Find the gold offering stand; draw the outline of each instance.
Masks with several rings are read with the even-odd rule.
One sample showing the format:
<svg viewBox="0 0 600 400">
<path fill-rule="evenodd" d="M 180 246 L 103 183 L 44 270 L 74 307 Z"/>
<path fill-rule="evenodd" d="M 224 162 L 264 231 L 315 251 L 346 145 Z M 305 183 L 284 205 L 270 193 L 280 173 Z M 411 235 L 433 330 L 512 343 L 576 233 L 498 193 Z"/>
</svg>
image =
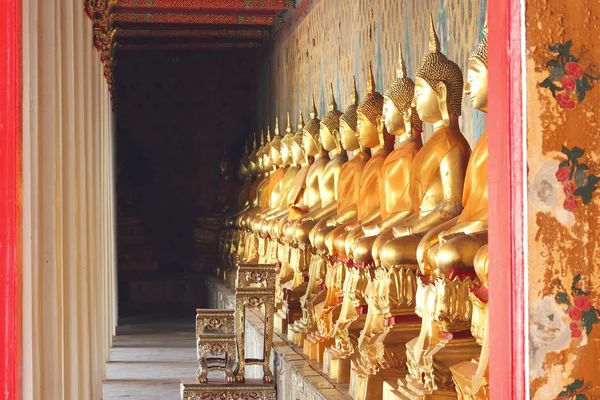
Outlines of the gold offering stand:
<svg viewBox="0 0 600 400">
<path fill-rule="evenodd" d="M 276 395 L 272 372 L 269 364 L 273 338 L 273 315 L 274 311 L 276 267 L 272 264 L 238 264 L 236 286 L 236 310 L 204 309 L 197 309 L 196 322 L 196 332 L 199 367 L 196 379 L 181 379 L 181 400 L 201 399 L 206 400 L 229 398 L 274 400 Z M 265 312 L 264 325 L 265 335 L 263 357 L 258 359 L 245 359 L 245 312 L 246 308 L 261 309 Z M 263 365 L 263 381 L 245 379 L 245 365 Z M 225 381 L 209 381 L 207 373 L 211 370 L 225 370 Z M 236 347 L 238 362 L 234 371 L 235 353 Z M 223 358 L 209 358 L 208 355 L 217 356 L 223 355 Z"/>
</svg>

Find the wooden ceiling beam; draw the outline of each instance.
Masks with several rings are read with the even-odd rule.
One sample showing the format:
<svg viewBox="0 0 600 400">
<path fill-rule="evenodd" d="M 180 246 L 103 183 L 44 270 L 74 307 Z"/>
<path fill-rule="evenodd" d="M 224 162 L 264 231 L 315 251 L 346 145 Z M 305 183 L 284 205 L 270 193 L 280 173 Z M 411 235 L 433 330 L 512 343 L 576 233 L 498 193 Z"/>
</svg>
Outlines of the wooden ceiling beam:
<svg viewBox="0 0 600 400">
<path fill-rule="evenodd" d="M 124 23 L 141 23 L 164 24 L 190 24 L 213 25 L 240 25 L 271 26 L 275 24 L 277 20 L 276 16 L 238 15 L 210 14 L 162 13 L 116 13 L 111 15 L 111 22 L 115 24 Z"/>
<path fill-rule="evenodd" d="M 282 10 L 294 8 L 294 0 L 111 0 L 109 4 L 109 9 L 116 11 L 126 11 L 149 12 L 153 11 L 172 12 L 200 12 L 207 9 L 222 9 L 236 10 L 240 13 L 250 13 L 256 11 L 267 11 L 278 12 Z"/>
<path fill-rule="evenodd" d="M 257 39 L 259 40 L 268 38 L 270 34 L 268 30 L 254 30 L 232 29 L 174 29 L 170 30 L 152 29 L 127 29 L 117 28 L 116 33 L 117 39 L 126 38 L 146 38 L 201 39 L 209 39 L 213 38 L 218 39 Z"/>
<path fill-rule="evenodd" d="M 119 52 L 124 51 L 186 51 L 209 50 L 243 49 L 254 49 L 260 47 L 261 44 L 257 42 L 240 42 L 238 43 L 234 42 L 228 43 L 213 42 L 209 43 L 189 43 L 181 44 L 183 43 L 160 44 L 117 44 L 115 49 Z"/>
</svg>

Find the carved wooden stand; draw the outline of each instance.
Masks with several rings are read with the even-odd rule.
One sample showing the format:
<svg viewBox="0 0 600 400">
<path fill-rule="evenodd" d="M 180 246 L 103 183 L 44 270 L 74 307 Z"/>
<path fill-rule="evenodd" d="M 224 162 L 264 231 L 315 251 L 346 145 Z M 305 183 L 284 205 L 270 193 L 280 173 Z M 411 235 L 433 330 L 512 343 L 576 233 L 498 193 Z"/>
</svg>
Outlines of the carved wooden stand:
<svg viewBox="0 0 600 400">
<path fill-rule="evenodd" d="M 235 357 L 235 348 L 234 319 L 233 310 L 196 309 L 196 330 L 197 350 L 199 365 L 198 371 L 196 377 L 200 383 L 207 383 L 208 370 L 225 370 L 226 382 L 233 382 L 235 378 L 233 369 Z M 224 358 L 207 358 L 209 354 L 214 356 L 223 354 Z"/>
<path fill-rule="evenodd" d="M 238 264 L 236 279 L 236 310 L 215 310 L 197 309 L 196 326 L 197 347 L 199 364 L 196 380 L 181 380 L 181 400 L 259 399 L 275 400 L 276 396 L 273 374 L 270 368 L 270 356 L 273 338 L 273 317 L 275 302 L 275 287 L 276 269 L 274 264 Z M 259 308 L 264 306 L 265 315 L 264 322 L 265 339 L 263 357 L 259 359 L 245 359 L 245 307 Z M 263 382 L 245 380 L 245 365 L 263 365 Z M 215 369 L 225 370 L 226 378 L 223 383 L 208 383 L 208 371 Z M 238 356 L 237 370 L 233 371 L 236 347 Z M 223 355 L 223 358 L 208 358 L 208 355 Z"/>
</svg>

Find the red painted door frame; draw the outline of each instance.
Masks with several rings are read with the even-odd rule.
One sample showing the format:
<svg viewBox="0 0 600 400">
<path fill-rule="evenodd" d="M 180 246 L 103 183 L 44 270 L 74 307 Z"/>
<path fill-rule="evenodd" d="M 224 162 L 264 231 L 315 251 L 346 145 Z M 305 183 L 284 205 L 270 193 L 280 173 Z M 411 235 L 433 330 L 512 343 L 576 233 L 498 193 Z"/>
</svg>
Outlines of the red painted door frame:
<svg viewBox="0 0 600 400">
<path fill-rule="evenodd" d="M 20 216 L 21 124 L 22 118 L 21 107 L 22 103 L 21 98 L 21 0 L 0 0 L 0 65 L 0 305 L 0 363 L 0 391 L 3 400 L 14 400 L 18 399 L 19 334 L 21 305 L 20 292 Z"/>
<path fill-rule="evenodd" d="M 528 383 L 526 369 L 526 315 L 525 311 L 526 287 L 526 275 L 524 253 L 525 236 L 524 189 L 525 170 L 523 96 L 522 78 L 524 73 L 522 69 L 524 46 L 522 39 L 524 0 L 488 0 L 489 47 L 488 64 L 490 78 L 489 85 L 489 108 L 488 119 L 489 147 L 494 150 L 489 153 L 489 208 L 490 304 L 490 383 L 491 399 L 526 399 Z"/>
</svg>

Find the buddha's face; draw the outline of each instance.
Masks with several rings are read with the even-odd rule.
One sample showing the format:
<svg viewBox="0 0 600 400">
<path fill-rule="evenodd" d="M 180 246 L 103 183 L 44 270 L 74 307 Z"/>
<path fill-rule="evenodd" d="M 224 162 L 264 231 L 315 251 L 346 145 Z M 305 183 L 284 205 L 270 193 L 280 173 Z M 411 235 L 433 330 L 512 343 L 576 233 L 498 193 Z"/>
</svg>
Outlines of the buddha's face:
<svg viewBox="0 0 600 400">
<path fill-rule="evenodd" d="M 380 144 L 379 135 L 377 128 L 364 114 L 359 112 L 357 115 L 357 128 L 358 138 L 360 142 L 364 147 L 369 148 L 374 148 Z"/>
<path fill-rule="evenodd" d="M 299 164 L 303 162 L 304 160 L 304 151 L 295 141 L 292 147 L 292 158 L 294 163 Z"/>
<path fill-rule="evenodd" d="M 292 153 L 288 145 L 282 144 L 281 149 L 281 154 L 282 164 L 287 165 L 291 164 L 292 160 Z"/>
<path fill-rule="evenodd" d="M 340 120 L 340 127 L 341 143 L 343 148 L 348 151 L 353 151 L 358 149 L 359 145 L 358 138 L 356 133 L 344 120 Z"/>
<path fill-rule="evenodd" d="M 257 158 L 257 167 L 258 173 L 263 173 L 265 170 L 263 161 L 264 161 L 262 156 L 258 157 Z"/>
<path fill-rule="evenodd" d="M 305 153 L 309 156 L 314 156 L 319 153 L 318 152 L 318 148 L 316 143 L 312 135 L 306 131 L 303 131 L 303 144 Z"/>
<path fill-rule="evenodd" d="M 272 169 L 273 165 L 272 161 L 267 153 L 263 157 L 263 167 L 264 171 L 269 171 Z"/>
<path fill-rule="evenodd" d="M 440 109 L 439 102 L 439 96 L 427 82 L 421 78 L 417 77 L 415 83 L 415 92 L 412 104 L 416 109 L 420 119 L 425 122 L 431 123 L 435 123 L 443 119 Z"/>
<path fill-rule="evenodd" d="M 336 149 L 337 145 L 336 141 L 333 135 L 329 130 L 329 129 L 326 125 L 322 124 L 320 124 L 320 139 L 324 149 L 327 151 L 331 151 L 335 149 Z"/>
<path fill-rule="evenodd" d="M 275 148 L 272 146 L 271 145 L 270 152 L 270 158 L 273 165 L 277 166 L 281 166 L 282 164 L 282 157 L 280 151 L 279 151 Z"/>
<path fill-rule="evenodd" d="M 488 71 L 486 66 L 479 60 L 470 60 L 467 75 L 467 80 L 464 91 L 469 98 L 475 108 L 484 112 L 488 112 Z"/>
<path fill-rule="evenodd" d="M 393 102 L 389 97 L 385 96 L 384 99 L 383 112 L 383 116 L 382 116 L 384 124 L 388 132 L 393 135 L 401 135 L 406 132 L 405 128 L 403 112 L 397 109 Z"/>
<path fill-rule="evenodd" d="M 249 160 L 248 167 L 249 172 L 251 176 L 256 176 L 258 172 L 258 170 L 257 165 L 255 161 L 255 157 L 251 157 Z"/>
</svg>

